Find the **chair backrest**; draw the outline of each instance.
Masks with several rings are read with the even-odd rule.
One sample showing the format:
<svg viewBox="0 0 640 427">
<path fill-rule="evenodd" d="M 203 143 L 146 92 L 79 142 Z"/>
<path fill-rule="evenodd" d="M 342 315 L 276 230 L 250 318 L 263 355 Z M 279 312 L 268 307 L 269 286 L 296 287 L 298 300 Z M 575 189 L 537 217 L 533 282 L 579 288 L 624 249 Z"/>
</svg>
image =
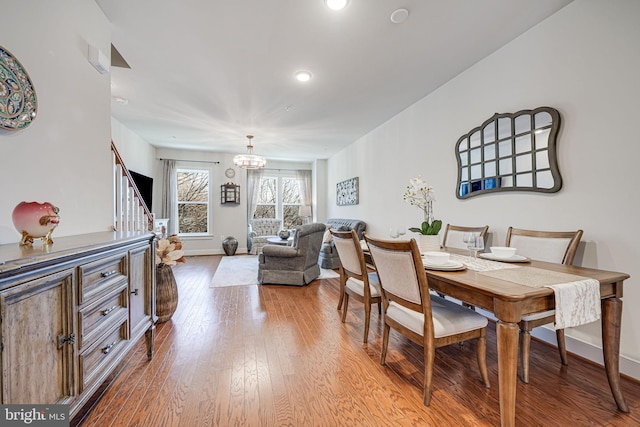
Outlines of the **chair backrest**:
<svg viewBox="0 0 640 427">
<path fill-rule="evenodd" d="M 566 232 L 558 232 L 540 231 L 520 229 L 509 227 L 506 239 L 506 246 L 517 247 L 517 254 L 525 256 L 537 260 L 572 265 L 583 231 L 581 230 Z"/>
<path fill-rule="evenodd" d="M 359 278 L 363 277 L 367 271 L 363 253 L 356 230 L 346 231 L 339 231 L 330 229 L 330 231 L 333 236 L 333 241 L 338 254 L 341 266 L 348 276 L 355 276 Z"/>
<path fill-rule="evenodd" d="M 371 238 L 365 234 L 365 238 L 369 248 L 378 276 L 383 295 L 385 310 L 389 300 L 417 312 L 424 313 L 426 330 L 432 329 L 431 309 L 427 278 L 416 241 L 412 237 L 409 241 L 403 240 L 382 240 Z"/>
<path fill-rule="evenodd" d="M 256 218 L 251 220 L 251 231 L 253 231 L 259 236 L 270 236 L 277 235 L 280 230 L 282 230 L 282 220 L 273 218 Z"/>
<path fill-rule="evenodd" d="M 463 238 L 464 233 L 469 232 L 478 233 L 486 242 L 486 238 L 489 227 L 488 225 L 481 227 L 475 227 L 459 226 L 447 224 L 444 234 L 442 245 L 446 247 L 463 249 L 467 249 L 466 243 L 464 243 Z"/>
<path fill-rule="evenodd" d="M 317 264 L 323 237 L 326 226 L 322 223 L 312 223 L 297 227 L 294 236 L 293 247 L 298 250 L 300 254 L 306 254 L 305 267 L 313 264 Z"/>
</svg>

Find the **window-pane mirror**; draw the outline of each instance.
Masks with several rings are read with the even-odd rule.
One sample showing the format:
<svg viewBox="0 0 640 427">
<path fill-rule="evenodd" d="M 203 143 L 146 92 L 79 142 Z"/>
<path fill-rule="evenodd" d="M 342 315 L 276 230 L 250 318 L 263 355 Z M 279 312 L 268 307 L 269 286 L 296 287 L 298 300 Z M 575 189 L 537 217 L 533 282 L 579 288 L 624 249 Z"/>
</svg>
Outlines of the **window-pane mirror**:
<svg viewBox="0 0 640 427">
<path fill-rule="evenodd" d="M 456 192 L 457 198 L 466 198 L 485 193 L 501 191 L 523 191 L 558 192 L 563 184 L 557 162 L 556 148 L 557 136 L 560 125 L 560 116 L 558 111 L 549 107 L 540 107 L 533 110 L 524 110 L 514 113 L 496 114 L 492 117 L 460 138 L 455 147 L 458 166 L 458 178 Z"/>
</svg>

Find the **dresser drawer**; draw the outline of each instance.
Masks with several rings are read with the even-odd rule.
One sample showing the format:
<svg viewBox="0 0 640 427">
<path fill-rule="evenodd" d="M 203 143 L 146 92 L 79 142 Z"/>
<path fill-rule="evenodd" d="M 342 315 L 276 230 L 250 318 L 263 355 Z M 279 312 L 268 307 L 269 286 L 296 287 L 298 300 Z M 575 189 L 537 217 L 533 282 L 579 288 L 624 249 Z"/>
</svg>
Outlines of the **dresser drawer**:
<svg viewBox="0 0 640 427">
<path fill-rule="evenodd" d="M 91 345 L 95 340 L 109 329 L 120 323 L 127 318 L 128 308 L 128 290 L 127 283 L 123 282 L 114 289 L 104 296 L 86 305 L 79 310 L 78 321 L 78 341 L 79 349 L 82 350 L 86 347 Z"/>
<path fill-rule="evenodd" d="M 127 251 L 79 266 L 78 285 L 79 293 L 78 291 L 79 304 L 82 304 L 94 296 L 99 294 L 111 286 L 118 282 L 127 281 Z"/>
<path fill-rule="evenodd" d="M 128 327 L 126 319 L 114 329 L 106 334 L 96 341 L 96 343 L 80 354 L 79 362 L 80 372 L 80 384 L 81 392 L 95 381 L 99 379 L 102 380 L 101 375 L 111 369 L 113 363 L 123 352 L 126 348 L 126 335 Z"/>
</svg>

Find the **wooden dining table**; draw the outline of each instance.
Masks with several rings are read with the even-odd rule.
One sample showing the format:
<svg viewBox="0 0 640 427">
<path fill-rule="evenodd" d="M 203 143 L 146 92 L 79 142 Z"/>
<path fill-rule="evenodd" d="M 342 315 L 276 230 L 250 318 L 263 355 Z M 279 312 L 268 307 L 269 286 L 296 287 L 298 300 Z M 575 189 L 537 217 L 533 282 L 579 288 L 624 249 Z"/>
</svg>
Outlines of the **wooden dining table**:
<svg viewBox="0 0 640 427">
<path fill-rule="evenodd" d="M 546 287 L 531 287 L 500 279 L 469 269 L 461 271 L 439 271 L 426 269 L 429 287 L 439 293 L 445 294 L 469 304 L 492 312 L 497 319 L 496 333 L 497 341 L 500 411 L 502 427 L 516 426 L 516 395 L 518 356 L 519 328 L 518 323 L 523 315 L 554 309 L 555 305 L 554 290 Z M 623 281 L 630 277 L 628 274 L 583 267 L 558 264 L 531 260 L 527 266 L 554 272 L 565 273 L 595 279 L 600 282 L 602 339 L 605 370 L 613 397 L 619 410 L 623 412 L 629 412 L 620 387 L 619 360 Z M 444 248 L 447 252 L 463 254 L 460 250 Z"/>
</svg>

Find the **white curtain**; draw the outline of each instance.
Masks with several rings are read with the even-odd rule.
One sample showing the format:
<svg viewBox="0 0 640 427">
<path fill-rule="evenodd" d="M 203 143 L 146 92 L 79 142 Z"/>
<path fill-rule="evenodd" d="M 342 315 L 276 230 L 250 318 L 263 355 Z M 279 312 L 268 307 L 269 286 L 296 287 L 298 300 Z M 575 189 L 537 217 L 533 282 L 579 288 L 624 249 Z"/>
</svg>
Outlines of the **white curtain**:
<svg viewBox="0 0 640 427">
<path fill-rule="evenodd" d="M 301 206 L 308 206 L 310 210 L 311 218 L 313 217 L 312 204 L 312 176 L 310 170 L 296 170 L 296 176 L 299 185 L 301 198 Z"/>
<path fill-rule="evenodd" d="M 169 219 L 168 225 L 167 234 L 174 234 L 178 232 L 177 221 L 178 223 L 177 202 L 177 184 L 176 161 L 174 160 L 165 159 L 163 165 L 163 187 L 161 205 L 161 217 Z"/>
<path fill-rule="evenodd" d="M 264 172 L 261 168 L 256 170 L 248 170 L 247 173 L 247 221 L 249 222 L 253 217 L 256 210 L 257 204 L 258 194 L 260 186 L 260 182 Z"/>
</svg>

